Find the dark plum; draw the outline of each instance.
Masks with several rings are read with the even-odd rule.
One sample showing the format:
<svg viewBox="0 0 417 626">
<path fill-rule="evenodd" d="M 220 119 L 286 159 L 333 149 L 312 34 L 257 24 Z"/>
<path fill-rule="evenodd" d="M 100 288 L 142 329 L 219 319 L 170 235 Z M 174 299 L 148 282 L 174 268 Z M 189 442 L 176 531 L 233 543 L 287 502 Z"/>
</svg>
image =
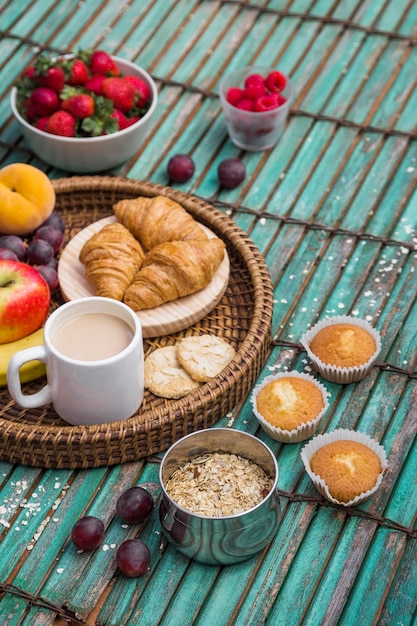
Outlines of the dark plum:
<svg viewBox="0 0 417 626">
<path fill-rule="evenodd" d="M 117 551 L 116 558 L 118 567 L 122 573 L 131 578 L 139 576 L 147 572 L 150 568 L 150 551 L 147 545 L 138 539 L 129 539 L 121 543 Z"/>
<path fill-rule="evenodd" d="M 151 494 L 145 489 L 139 486 L 135 486 L 126 490 L 119 498 L 116 505 L 116 509 L 121 518 L 126 522 L 132 524 L 143 522 L 148 518 L 154 507 L 154 500 Z"/>
<path fill-rule="evenodd" d="M 51 245 L 53 249 L 55 254 L 59 251 L 63 243 L 64 237 L 64 233 L 53 226 L 49 225 L 43 225 L 37 229 L 34 236 L 34 240 L 40 240 L 47 241 Z"/>
<path fill-rule="evenodd" d="M 33 239 L 29 244 L 27 248 L 27 258 L 29 263 L 33 265 L 46 265 L 54 256 L 54 250 L 51 244 L 45 240 L 39 239 Z"/>
<path fill-rule="evenodd" d="M 58 279 L 58 275 L 56 269 L 47 265 L 37 265 L 36 268 L 39 272 L 45 279 L 48 285 L 51 293 L 57 288 L 59 283 Z"/>
<path fill-rule="evenodd" d="M 65 229 L 65 224 L 62 218 L 58 213 L 54 212 L 41 224 L 40 228 L 41 227 L 47 225 L 52 226 L 63 233 Z"/>
<path fill-rule="evenodd" d="M 8 260 L 19 261 L 19 260 L 17 256 L 13 251 L 6 248 L 0 248 L 0 259 L 4 260 Z"/>
<path fill-rule="evenodd" d="M 234 158 L 226 158 L 218 166 L 218 178 L 222 187 L 229 189 L 233 189 L 243 182 L 246 176 L 246 168 L 244 164 L 240 159 Z"/>
<path fill-rule="evenodd" d="M 26 256 L 26 248 L 21 238 L 16 235 L 2 235 L 0 238 L 0 248 L 8 249 L 14 253 L 19 261 L 24 261 Z"/>
<path fill-rule="evenodd" d="M 179 183 L 188 181 L 194 174 L 195 168 L 192 158 L 185 154 L 176 154 L 170 158 L 167 168 L 168 175 L 171 181 Z"/>
<path fill-rule="evenodd" d="M 77 520 L 72 529 L 71 537 L 73 542 L 76 547 L 82 550 L 89 551 L 93 550 L 103 543 L 104 535 L 104 524 L 99 518 L 92 516 L 86 516 Z"/>
</svg>

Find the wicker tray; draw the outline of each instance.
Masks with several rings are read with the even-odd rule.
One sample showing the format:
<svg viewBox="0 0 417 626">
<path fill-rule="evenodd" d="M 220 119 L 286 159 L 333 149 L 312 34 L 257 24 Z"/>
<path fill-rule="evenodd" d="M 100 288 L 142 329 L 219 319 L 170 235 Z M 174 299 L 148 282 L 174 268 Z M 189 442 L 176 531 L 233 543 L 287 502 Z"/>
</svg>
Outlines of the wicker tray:
<svg viewBox="0 0 417 626">
<path fill-rule="evenodd" d="M 66 241 L 92 222 L 112 214 L 112 205 L 119 200 L 143 195 L 151 197 L 162 193 L 182 204 L 186 210 L 225 241 L 230 260 L 230 279 L 225 294 L 213 311 L 192 327 L 168 336 L 145 340 L 145 355 L 157 347 L 173 344 L 180 336 L 208 332 L 224 337 L 234 346 L 237 352 L 231 363 L 216 377 L 189 395 L 178 400 L 165 400 L 147 392 L 138 414 L 125 421 L 97 426 L 70 426 L 60 419 L 50 406 L 24 411 L 12 403 L 6 387 L 0 390 L 0 458 L 5 461 L 38 467 L 57 468 L 89 468 L 129 462 L 163 451 L 184 435 L 212 425 L 246 397 L 253 385 L 269 353 L 273 303 L 272 285 L 264 259 L 252 241 L 230 218 L 201 200 L 168 187 L 130 179 L 94 176 L 90 177 L 73 177 L 54 181 L 57 198 L 56 210 L 60 212 L 66 223 Z M 37 391 L 46 381 L 42 379 L 25 385 L 25 394 Z M 64 302 L 59 293 L 54 297 L 53 308 Z"/>
</svg>

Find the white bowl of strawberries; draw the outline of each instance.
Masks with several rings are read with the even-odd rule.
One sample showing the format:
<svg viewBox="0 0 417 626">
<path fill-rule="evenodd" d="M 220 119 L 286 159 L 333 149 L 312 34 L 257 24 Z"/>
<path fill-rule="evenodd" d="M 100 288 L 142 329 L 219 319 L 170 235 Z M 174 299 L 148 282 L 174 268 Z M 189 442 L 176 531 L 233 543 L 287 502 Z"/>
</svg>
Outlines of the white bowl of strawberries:
<svg viewBox="0 0 417 626">
<path fill-rule="evenodd" d="M 141 148 L 149 129 L 152 117 L 156 109 L 158 96 L 156 86 L 151 76 L 144 70 L 132 62 L 109 54 L 102 50 L 91 51 L 81 50 L 77 54 L 53 58 L 42 55 L 24 71 L 11 92 L 11 108 L 29 146 L 37 156 L 56 168 L 82 174 L 105 171 L 119 166 L 134 156 Z"/>
</svg>

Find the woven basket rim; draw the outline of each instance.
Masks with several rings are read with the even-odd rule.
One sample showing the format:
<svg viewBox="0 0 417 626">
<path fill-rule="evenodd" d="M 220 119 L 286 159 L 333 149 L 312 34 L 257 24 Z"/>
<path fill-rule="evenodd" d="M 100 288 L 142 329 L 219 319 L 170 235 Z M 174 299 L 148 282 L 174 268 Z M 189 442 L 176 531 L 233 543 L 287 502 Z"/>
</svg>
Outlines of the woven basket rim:
<svg viewBox="0 0 417 626">
<path fill-rule="evenodd" d="M 254 347 L 261 340 L 269 342 L 273 307 L 273 292 L 268 269 L 263 257 L 256 246 L 232 219 L 205 201 L 167 186 L 119 177 L 101 176 L 75 176 L 67 178 L 52 180 L 57 195 L 113 191 L 121 192 L 127 197 L 164 195 L 178 202 L 199 221 L 208 227 L 237 251 L 244 261 L 251 277 L 254 294 L 254 309 L 249 329 L 234 358 L 220 375 L 187 396 L 170 402 L 168 414 L 160 407 L 146 414 L 146 421 L 140 413 L 124 421 L 90 426 L 54 425 L 40 425 L 34 429 L 32 424 L 20 423 L 17 418 L 14 422 L 15 427 L 12 434 L 16 441 L 23 444 L 29 438 L 38 437 L 44 443 L 57 437 L 64 441 L 90 441 L 91 445 L 106 438 L 110 441 L 121 439 L 127 435 L 136 437 L 151 436 L 153 429 L 169 424 L 178 412 L 197 411 L 206 403 L 213 403 L 232 386 L 245 376 L 253 355 Z M 11 421 L 0 417 L 0 435 L 5 426 L 10 430 Z M 0 459 L 2 456 L 0 441 Z"/>
</svg>

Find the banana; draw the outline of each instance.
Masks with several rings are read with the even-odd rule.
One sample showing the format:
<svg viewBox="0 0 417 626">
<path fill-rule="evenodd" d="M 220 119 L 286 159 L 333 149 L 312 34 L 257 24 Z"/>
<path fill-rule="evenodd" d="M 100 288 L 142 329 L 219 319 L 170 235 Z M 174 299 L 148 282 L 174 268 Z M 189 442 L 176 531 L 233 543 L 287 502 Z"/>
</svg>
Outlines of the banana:
<svg viewBox="0 0 417 626">
<path fill-rule="evenodd" d="M 0 344 L 0 386 L 4 386 L 7 385 L 6 373 L 9 362 L 12 355 L 21 350 L 31 347 L 41 345 L 43 344 L 43 328 L 40 329 L 28 336 L 16 341 L 4 344 Z M 45 365 L 39 361 L 32 361 L 25 364 L 20 370 L 20 379 L 22 383 L 31 381 L 44 375 L 45 373 Z"/>
</svg>

